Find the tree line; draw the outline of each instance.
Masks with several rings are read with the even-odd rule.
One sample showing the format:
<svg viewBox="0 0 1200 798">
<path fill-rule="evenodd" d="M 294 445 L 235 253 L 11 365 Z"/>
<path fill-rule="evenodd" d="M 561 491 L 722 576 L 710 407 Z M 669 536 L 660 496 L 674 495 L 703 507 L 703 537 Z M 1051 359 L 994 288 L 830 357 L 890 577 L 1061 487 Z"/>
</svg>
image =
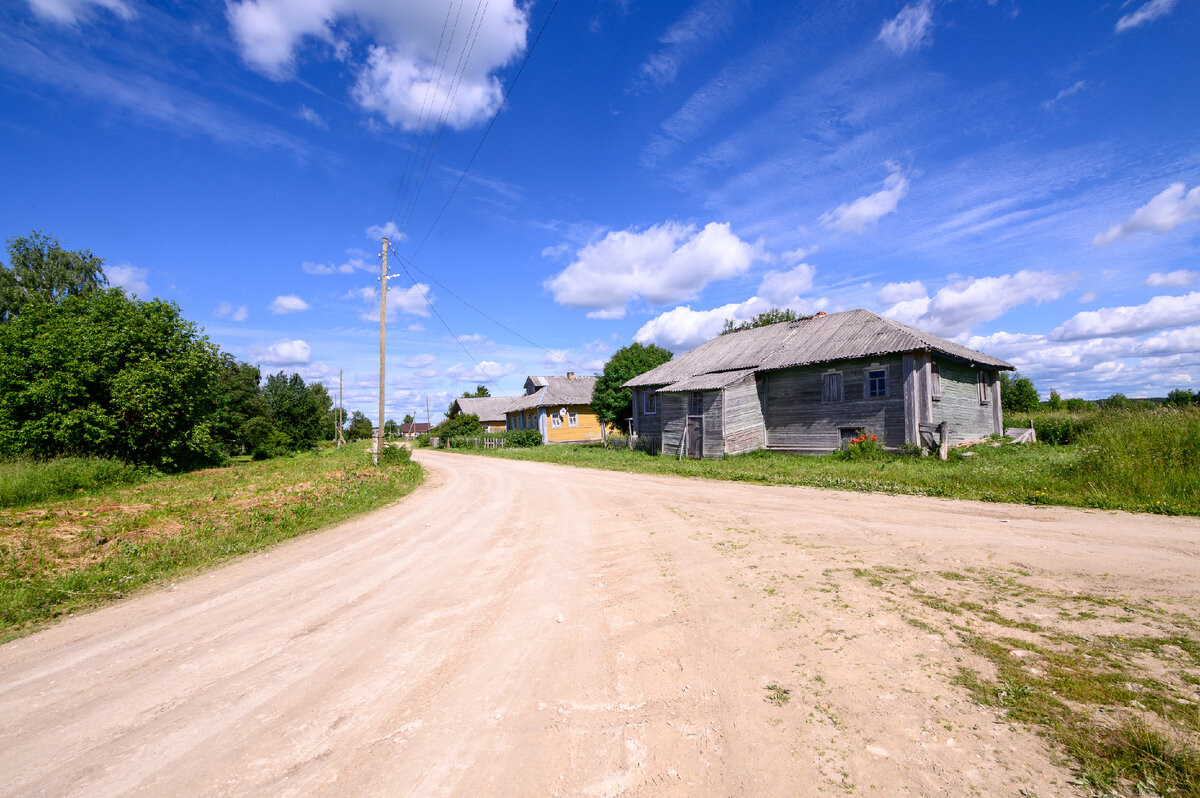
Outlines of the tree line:
<svg viewBox="0 0 1200 798">
<path fill-rule="evenodd" d="M 0 263 L 0 457 L 97 456 L 173 471 L 217 464 L 236 454 L 264 458 L 307 449 L 334 437 L 337 422 L 330 395 L 320 383 L 307 383 L 300 375 L 281 372 L 263 377 L 259 368 L 220 350 L 171 302 L 159 299 L 141 300 L 107 284 L 101 259 L 87 250 L 66 251 L 54 237 L 38 232 L 8 240 L 8 264 Z M 369 437 L 373 426 L 363 413 L 354 412 L 346 428 L 347 438 Z"/>
</svg>

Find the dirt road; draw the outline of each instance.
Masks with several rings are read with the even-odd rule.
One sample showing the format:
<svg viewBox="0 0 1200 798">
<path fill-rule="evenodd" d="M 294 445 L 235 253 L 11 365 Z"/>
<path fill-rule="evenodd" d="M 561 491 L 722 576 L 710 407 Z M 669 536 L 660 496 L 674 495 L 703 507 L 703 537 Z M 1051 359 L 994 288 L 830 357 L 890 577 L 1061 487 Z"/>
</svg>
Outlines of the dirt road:
<svg viewBox="0 0 1200 798">
<path fill-rule="evenodd" d="M 874 566 L 924 573 L 1014 573 L 1061 591 L 1085 591 L 1190 604 L 1200 592 L 1200 521 L 1181 519 L 704 482 L 573 469 L 422 451 L 432 477 L 424 488 L 392 508 L 0 647 L 0 793 L 12 795 L 186 794 L 512 796 L 914 794 L 1069 795 L 1069 776 L 1040 738 L 1002 721 L 950 682 L 965 656 L 953 639 L 910 622 L 919 608 L 862 577 Z"/>
</svg>

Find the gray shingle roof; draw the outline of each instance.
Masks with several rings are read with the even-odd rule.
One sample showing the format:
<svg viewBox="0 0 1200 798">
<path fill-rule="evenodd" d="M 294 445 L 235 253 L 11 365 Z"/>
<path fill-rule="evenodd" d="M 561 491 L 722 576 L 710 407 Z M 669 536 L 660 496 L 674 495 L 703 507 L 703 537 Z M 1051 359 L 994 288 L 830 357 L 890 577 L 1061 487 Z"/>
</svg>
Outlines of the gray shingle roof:
<svg viewBox="0 0 1200 798">
<path fill-rule="evenodd" d="M 506 418 L 506 412 L 514 402 L 526 398 L 522 396 L 499 396 L 501 397 L 459 398 L 455 400 L 463 414 L 476 414 L 482 422 L 503 422 Z"/>
<path fill-rule="evenodd" d="M 998 369 L 1014 369 L 1009 363 L 881 316 L 865 309 L 857 309 L 798 321 L 781 323 L 719 336 L 652 370 L 627 381 L 624 387 L 668 386 L 667 390 L 686 390 L 675 386 L 700 375 L 746 370 L 760 371 L 919 350 L 931 350 L 947 356 Z"/>
<path fill-rule="evenodd" d="M 525 385 L 536 387 L 535 391 L 527 395 L 511 398 L 511 403 L 507 408 L 507 412 L 532 409 L 540 406 L 555 407 L 571 405 L 585 405 L 590 404 L 597 377 L 589 376 L 577 376 L 573 378 L 562 376 L 529 376 Z"/>
</svg>

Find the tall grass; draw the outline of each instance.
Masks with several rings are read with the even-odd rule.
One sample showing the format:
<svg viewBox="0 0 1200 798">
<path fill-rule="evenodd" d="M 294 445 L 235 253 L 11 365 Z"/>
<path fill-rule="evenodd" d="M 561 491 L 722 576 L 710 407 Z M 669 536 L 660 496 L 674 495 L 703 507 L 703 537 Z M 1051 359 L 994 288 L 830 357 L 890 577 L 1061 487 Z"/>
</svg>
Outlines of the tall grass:
<svg viewBox="0 0 1200 798">
<path fill-rule="evenodd" d="M 90 492 L 106 486 L 135 484 L 148 478 L 154 473 L 147 468 L 129 465 L 119 461 L 97 458 L 63 458 L 45 461 L 21 460 L 0 464 L 0 508 L 24 506 L 67 496 L 80 491 Z"/>
<path fill-rule="evenodd" d="M 1200 495 L 1200 408 L 1163 408 L 1148 411 L 1143 409 L 1113 410 L 1098 414 L 1080 438 L 1080 455 L 1073 470 L 1077 479 L 1092 492 L 1150 502 L 1145 509 L 1157 510 L 1157 505 L 1193 504 Z"/>
</svg>

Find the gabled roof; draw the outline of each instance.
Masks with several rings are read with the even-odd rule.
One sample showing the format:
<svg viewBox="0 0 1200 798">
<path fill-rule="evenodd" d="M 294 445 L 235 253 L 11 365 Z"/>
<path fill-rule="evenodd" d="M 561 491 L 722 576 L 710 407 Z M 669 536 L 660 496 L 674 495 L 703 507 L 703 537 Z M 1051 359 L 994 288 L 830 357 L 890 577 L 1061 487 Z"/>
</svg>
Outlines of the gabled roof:
<svg viewBox="0 0 1200 798">
<path fill-rule="evenodd" d="M 593 376 L 528 376 L 526 383 L 526 390 L 531 392 L 525 396 L 519 398 L 508 408 L 510 412 L 542 406 L 586 405 L 591 403 L 594 387 L 598 378 Z"/>
<path fill-rule="evenodd" d="M 477 415 L 481 422 L 504 422 L 506 418 L 506 413 L 509 407 L 514 402 L 525 397 L 501 396 L 499 397 L 461 397 L 454 400 L 462 413 Z"/>
<path fill-rule="evenodd" d="M 430 431 L 430 424 L 427 422 L 410 422 L 410 423 L 401 423 L 401 434 L 422 434 Z"/>
<path fill-rule="evenodd" d="M 656 368 L 625 382 L 624 387 L 666 386 L 665 390 L 705 390 L 701 387 L 681 388 L 677 385 L 707 385 L 713 382 L 713 388 L 726 386 L 750 371 L 762 371 L 920 350 L 934 351 L 949 357 L 993 368 L 1011 370 L 1013 366 L 1007 362 L 881 316 L 864 308 L 792 321 L 721 335 Z M 734 371 L 743 373 L 717 385 L 711 375 Z M 705 381 L 693 382 L 702 375 L 710 375 Z"/>
</svg>

